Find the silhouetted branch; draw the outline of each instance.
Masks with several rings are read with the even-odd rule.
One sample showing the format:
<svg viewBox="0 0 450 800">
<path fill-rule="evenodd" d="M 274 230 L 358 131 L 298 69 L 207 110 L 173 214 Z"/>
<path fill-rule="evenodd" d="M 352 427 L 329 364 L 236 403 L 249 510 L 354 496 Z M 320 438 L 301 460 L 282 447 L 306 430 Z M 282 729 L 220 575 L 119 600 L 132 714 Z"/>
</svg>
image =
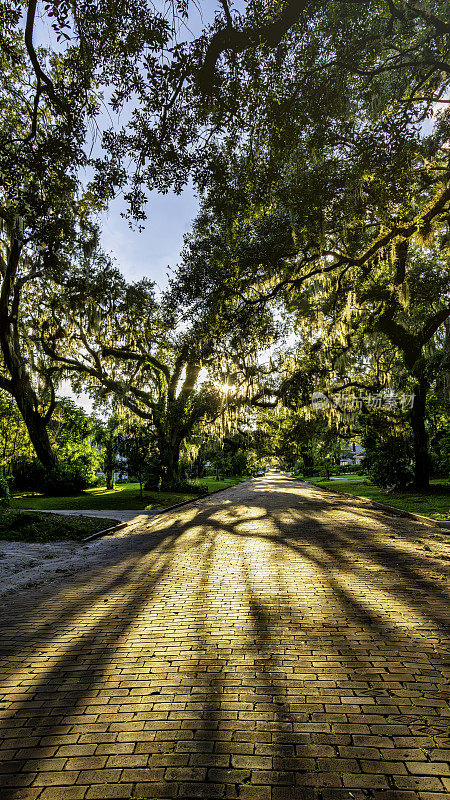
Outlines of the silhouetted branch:
<svg viewBox="0 0 450 800">
<path fill-rule="evenodd" d="M 207 94 L 211 88 L 217 62 L 223 52 L 228 50 L 237 53 L 262 44 L 271 47 L 276 46 L 291 27 L 297 22 L 300 15 L 307 5 L 307 0 L 287 0 L 281 13 L 274 22 L 258 26 L 254 28 L 245 28 L 241 30 L 235 30 L 227 19 L 227 26 L 221 29 L 214 34 L 208 47 L 198 78 L 198 82 L 203 93 Z"/>
</svg>

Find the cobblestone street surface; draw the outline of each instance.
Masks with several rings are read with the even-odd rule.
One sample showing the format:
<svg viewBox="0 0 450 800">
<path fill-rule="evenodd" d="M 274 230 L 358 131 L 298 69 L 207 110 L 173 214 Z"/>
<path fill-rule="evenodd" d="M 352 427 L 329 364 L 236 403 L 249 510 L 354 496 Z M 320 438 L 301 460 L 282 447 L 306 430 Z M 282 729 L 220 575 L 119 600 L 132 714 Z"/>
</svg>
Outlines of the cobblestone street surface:
<svg viewBox="0 0 450 800">
<path fill-rule="evenodd" d="M 11 800 L 69 800 L 111 798 L 233 798 L 241 800 L 353 799 L 442 800 L 450 790 L 448 708 L 448 676 L 450 668 L 448 577 L 450 562 L 446 533 L 295 482 L 271 472 L 267 477 L 248 482 L 205 500 L 141 522 L 129 532 L 101 540 L 83 569 L 5 597 L 1 612 L 1 731 L 0 798 Z"/>
</svg>

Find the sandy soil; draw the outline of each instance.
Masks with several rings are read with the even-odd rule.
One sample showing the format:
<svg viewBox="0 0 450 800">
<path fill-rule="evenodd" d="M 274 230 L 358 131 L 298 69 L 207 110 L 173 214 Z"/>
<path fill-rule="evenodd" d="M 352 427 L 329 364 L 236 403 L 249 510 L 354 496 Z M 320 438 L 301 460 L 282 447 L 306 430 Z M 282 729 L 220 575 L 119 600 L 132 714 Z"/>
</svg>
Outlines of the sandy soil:
<svg viewBox="0 0 450 800">
<path fill-rule="evenodd" d="M 111 536 L 107 536 L 85 543 L 74 541 L 66 541 L 46 543 L 33 543 L 6 541 L 0 541 L 0 597 L 18 589 L 29 588 L 78 571 L 84 569 L 97 560 L 102 550 L 110 548 L 112 539 L 129 535 L 135 525 L 143 521 L 143 515 L 138 514 L 125 528 Z M 145 515 L 144 520 L 148 521 L 148 515 Z"/>
</svg>

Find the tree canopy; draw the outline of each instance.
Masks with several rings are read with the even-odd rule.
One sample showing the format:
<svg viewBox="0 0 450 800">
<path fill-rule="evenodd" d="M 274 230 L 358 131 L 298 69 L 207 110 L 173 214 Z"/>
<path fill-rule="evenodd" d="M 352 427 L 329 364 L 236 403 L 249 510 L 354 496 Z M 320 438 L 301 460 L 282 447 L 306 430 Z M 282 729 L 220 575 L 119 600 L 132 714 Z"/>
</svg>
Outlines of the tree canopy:
<svg viewBox="0 0 450 800">
<path fill-rule="evenodd" d="M 400 0 L 285 2 L 254 0 L 241 7 L 220 2 L 211 18 L 200 23 L 195 4 L 185 0 L 157 6 L 141 0 L 83 3 L 49 2 L 38 9 L 52 28 L 48 47 L 36 47 L 38 3 L 3 3 L 0 154 L 2 242 L 0 306 L 0 388 L 14 397 L 41 460 L 51 469 L 55 459 L 46 430 L 55 406 L 55 389 L 63 378 L 155 426 L 166 471 L 175 474 L 181 442 L 204 420 L 213 421 L 236 408 L 291 404 L 301 378 L 303 403 L 314 382 L 332 394 L 347 386 L 402 387 L 416 395 L 410 415 L 417 485 L 426 486 L 429 476 L 427 397 L 433 397 L 448 359 L 449 279 L 449 21 L 447 4 L 440 0 L 412 3 Z M 143 223 L 147 196 L 153 189 L 181 191 L 190 179 L 201 196 L 201 207 L 166 295 L 159 301 L 148 279 L 129 286 L 99 247 L 95 215 L 118 192 L 125 194 L 130 218 Z M 297 336 L 297 345 L 285 345 L 287 336 Z"/>
</svg>

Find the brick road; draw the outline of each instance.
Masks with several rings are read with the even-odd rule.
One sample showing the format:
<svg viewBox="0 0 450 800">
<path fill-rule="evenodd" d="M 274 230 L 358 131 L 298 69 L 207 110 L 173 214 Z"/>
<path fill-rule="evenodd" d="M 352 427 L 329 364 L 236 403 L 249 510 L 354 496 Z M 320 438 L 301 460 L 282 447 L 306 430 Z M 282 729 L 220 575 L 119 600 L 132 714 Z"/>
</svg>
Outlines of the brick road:
<svg viewBox="0 0 450 800">
<path fill-rule="evenodd" d="M 449 556 L 444 533 L 293 482 L 271 475 L 141 524 L 131 534 L 103 539 L 95 565 L 11 596 L 1 610 L 1 735 L 0 797 L 15 800 L 67 800 L 111 798 L 230 798 L 268 800 L 379 798 L 405 800 L 442 800 L 450 789 L 448 712 L 447 708 L 450 649 L 447 624 Z"/>
</svg>

